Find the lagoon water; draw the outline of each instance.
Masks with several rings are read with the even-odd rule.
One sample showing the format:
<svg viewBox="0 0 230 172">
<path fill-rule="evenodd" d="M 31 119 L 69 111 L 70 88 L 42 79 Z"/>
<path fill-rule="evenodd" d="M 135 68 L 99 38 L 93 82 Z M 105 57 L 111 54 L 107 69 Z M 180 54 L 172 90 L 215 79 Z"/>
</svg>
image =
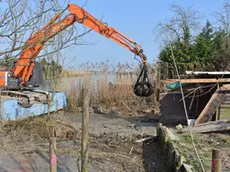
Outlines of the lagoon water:
<svg viewBox="0 0 230 172">
<path fill-rule="evenodd" d="M 114 84 L 117 83 L 130 84 L 135 83 L 136 79 L 137 78 L 135 74 L 130 75 L 126 75 L 108 74 L 92 74 L 94 75 L 71 77 L 65 77 L 60 79 L 56 79 L 56 91 L 63 91 L 68 92 L 72 87 L 80 88 L 82 83 L 85 79 L 90 79 L 90 83 L 95 86 L 96 89 L 97 87 L 98 81 L 100 85 L 100 83 L 110 83 Z M 39 89 L 41 89 L 47 91 L 54 88 L 52 84 L 54 80 L 45 80 L 43 84 Z"/>
</svg>

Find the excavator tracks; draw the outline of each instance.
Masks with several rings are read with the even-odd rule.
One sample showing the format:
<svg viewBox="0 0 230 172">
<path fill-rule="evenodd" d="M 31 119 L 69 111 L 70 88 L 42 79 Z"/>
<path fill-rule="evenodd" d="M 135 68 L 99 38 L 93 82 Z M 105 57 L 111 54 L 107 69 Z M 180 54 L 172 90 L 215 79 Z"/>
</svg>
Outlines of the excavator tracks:
<svg viewBox="0 0 230 172">
<path fill-rule="evenodd" d="M 1 98 L 6 99 L 16 99 L 18 101 L 19 105 L 26 108 L 27 107 L 29 107 L 36 103 L 38 103 L 47 104 L 49 100 L 53 99 L 52 98 L 51 94 L 49 92 L 40 90 L 26 89 L 22 90 L 24 91 L 18 91 L 6 90 L 2 90 L 1 93 Z"/>
</svg>

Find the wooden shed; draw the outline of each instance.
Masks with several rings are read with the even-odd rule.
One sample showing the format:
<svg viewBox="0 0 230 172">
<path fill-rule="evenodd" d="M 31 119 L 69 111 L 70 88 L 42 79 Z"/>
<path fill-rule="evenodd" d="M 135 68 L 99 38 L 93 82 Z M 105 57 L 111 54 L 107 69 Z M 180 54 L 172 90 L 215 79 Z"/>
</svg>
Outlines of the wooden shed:
<svg viewBox="0 0 230 172">
<path fill-rule="evenodd" d="M 226 119 L 230 119 L 230 71 L 207 72 L 197 71 L 186 71 L 186 79 L 185 77 L 180 80 L 174 79 L 161 80 L 161 84 L 160 93 L 159 99 L 160 103 L 160 113 L 162 117 L 166 123 L 179 124 L 187 124 L 187 122 L 182 99 L 182 95 L 180 89 L 180 85 L 182 85 L 183 90 L 186 104 L 186 108 L 188 113 L 189 119 L 195 119 L 195 125 L 209 121 L 213 120 Z"/>
</svg>

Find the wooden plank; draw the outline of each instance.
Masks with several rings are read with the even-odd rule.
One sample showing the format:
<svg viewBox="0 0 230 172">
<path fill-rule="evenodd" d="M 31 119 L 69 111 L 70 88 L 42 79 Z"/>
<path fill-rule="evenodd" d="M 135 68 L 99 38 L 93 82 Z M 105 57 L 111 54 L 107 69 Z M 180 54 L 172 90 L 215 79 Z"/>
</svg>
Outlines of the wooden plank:
<svg viewBox="0 0 230 172">
<path fill-rule="evenodd" d="M 230 131 L 230 120 L 218 120 L 220 121 L 209 122 L 197 125 L 196 127 L 192 127 L 191 130 L 194 133 L 202 133 L 213 132 L 217 132 Z M 182 132 L 187 132 L 189 131 L 188 128 L 186 128 L 182 130 L 184 131 Z"/>
<path fill-rule="evenodd" d="M 212 117 L 216 111 L 220 104 L 224 98 L 225 94 L 225 90 L 226 90 L 230 89 L 230 85 L 225 85 L 221 87 L 221 90 L 216 90 L 216 91 L 212 96 L 202 111 L 197 119 L 196 118 L 195 126 L 201 123 L 204 123 L 212 119 Z"/>
<path fill-rule="evenodd" d="M 205 78 L 203 79 L 181 79 L 181 83 L 214 83 L 218 82 L 223 83 L 230 83 L 230 78 L 222 78 L 218 79 L 212 78 Z M 165 84 L 175 83 L 176 82 L 180 80 L 177 79 L 170 79 L 166 80 L 162 80 L 161 82 Z"/>
</svg>

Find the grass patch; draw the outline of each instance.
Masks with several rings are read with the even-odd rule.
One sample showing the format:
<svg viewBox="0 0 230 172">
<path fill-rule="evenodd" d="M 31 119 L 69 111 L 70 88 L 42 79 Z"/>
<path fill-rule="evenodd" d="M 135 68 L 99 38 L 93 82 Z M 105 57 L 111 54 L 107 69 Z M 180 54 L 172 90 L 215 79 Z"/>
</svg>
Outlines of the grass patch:
<svg viewBox="0 0 230 172">
<path fill-rule="evenodd" d="M 221 108 L 220 115 L 220 119 L 230 119 L 230 108 L 223 108 L 222 110 Z"/>
<path fill-rule="evenodd" d="M 204 167 L 206 171 L 211 171 L 211 163 L 212 149 L 215 148 L 220 149 L 224 154 L 223 153 L 222 159 L 224 159 L 226 155 L 224 155 L 226 152 L 226 154 L 230 153 L 229 148 L 230 150 L 230 141 L 229 134 L 221 134 L 214 133 L 210 134 L 193 134 L 194 138 L 195 145 L 201 159 Z M 187 162 L 193 166 L 195 171 L 200 172 L 202 172 L 202 170 L 194 149 L 193 150 L 192 140 L 189 134 L 188 133 L 184 133 L 179 135 L 179 140 L 175 142 L 176 147 L 178 147 L 182 155 L 186 158 Z"/>
</svg>

